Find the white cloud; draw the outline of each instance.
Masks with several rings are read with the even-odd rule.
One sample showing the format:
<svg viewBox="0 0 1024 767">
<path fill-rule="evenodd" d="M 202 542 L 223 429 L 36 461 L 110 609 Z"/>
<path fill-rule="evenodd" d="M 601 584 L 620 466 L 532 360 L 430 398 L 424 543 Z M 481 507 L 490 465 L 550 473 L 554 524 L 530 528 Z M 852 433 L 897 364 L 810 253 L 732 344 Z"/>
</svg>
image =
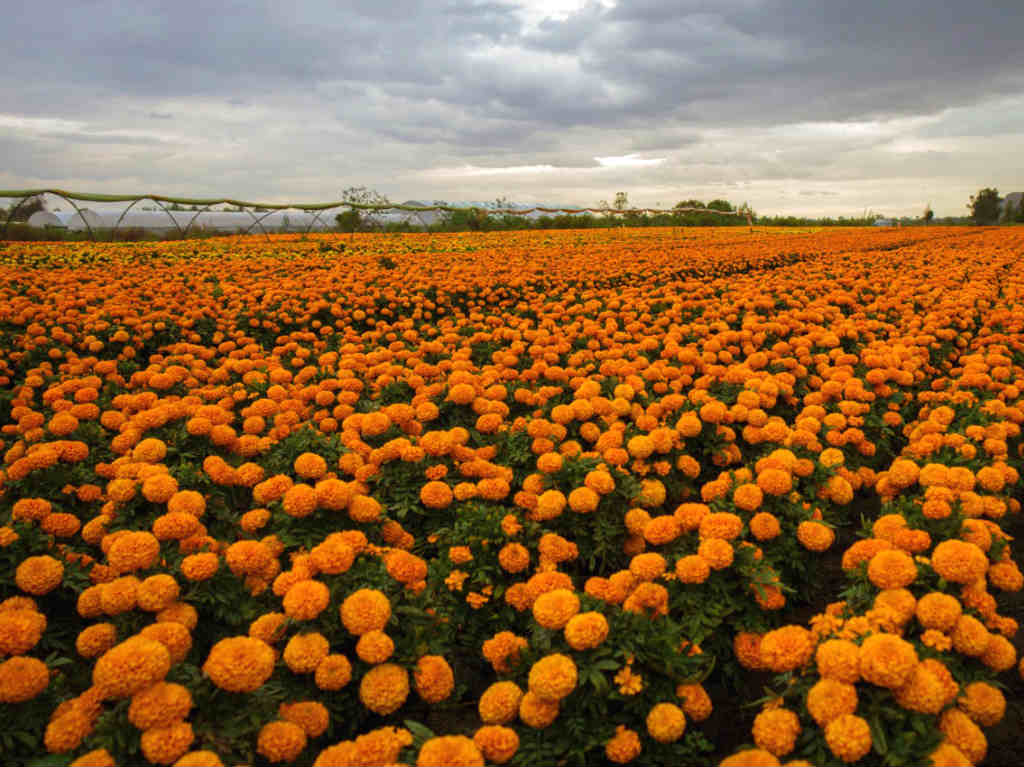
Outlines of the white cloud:
<svg viewBox="0 0 1024 767">
<path fill-rule="evenodd" d="M 634 168 L 655 167 L 661 165 L 666 161 L 666 157 L 652 158 L 643 158 L 635 154 L 626 154 L 628 155 L 597 157 L 593 158 L 603 167 L 612 168 Z"/>
</svg>

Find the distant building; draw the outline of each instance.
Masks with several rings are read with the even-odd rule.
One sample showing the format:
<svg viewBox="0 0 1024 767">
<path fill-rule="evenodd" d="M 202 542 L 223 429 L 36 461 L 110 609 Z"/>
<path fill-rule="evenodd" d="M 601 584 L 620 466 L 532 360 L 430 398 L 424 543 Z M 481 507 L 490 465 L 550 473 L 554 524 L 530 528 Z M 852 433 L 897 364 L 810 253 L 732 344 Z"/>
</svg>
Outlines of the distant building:
<svg viewBox="0 0 1024 767">
<path fill-rule="evenodd" d="M 895 226 L 897 225 L 897 221 L 895 219 L 885 218 L 879 218 L 874 221 L 874 226 L 878 227 Z"/>
</svg>

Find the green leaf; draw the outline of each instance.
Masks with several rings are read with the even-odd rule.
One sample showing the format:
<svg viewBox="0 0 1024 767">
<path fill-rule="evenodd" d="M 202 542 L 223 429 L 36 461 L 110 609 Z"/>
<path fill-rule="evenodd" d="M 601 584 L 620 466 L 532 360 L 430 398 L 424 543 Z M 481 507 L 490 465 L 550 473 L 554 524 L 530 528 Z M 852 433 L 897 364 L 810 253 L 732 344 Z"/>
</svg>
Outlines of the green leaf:
<svg viewBox="0 0 1024 767">
<path fill-rule="evenodd" d="M 872 746 L 874 751 L 883 757 L 888 751 L 888 745 L 886 740 L 885 733 L 877 714 L 874 714 L 869 721 L 869 726 L 872 738 Z"/>
</svg>

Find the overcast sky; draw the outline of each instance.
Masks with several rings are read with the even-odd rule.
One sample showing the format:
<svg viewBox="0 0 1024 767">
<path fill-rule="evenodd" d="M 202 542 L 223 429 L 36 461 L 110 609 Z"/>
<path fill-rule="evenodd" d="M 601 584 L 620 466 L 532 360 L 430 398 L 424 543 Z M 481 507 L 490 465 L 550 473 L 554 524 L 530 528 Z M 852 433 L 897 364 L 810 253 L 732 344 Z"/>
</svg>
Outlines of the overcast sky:
<svg viewBox="0 0 1024 767">
<path fill-rule="evenodd" d="M 440 0 L 377 0 L 166 2 L 95 0 L 58 0 L 48 3 L 10 3 L 0 24 L 0 188 L 57 187 L 79 191 L 234 196 L 263 201 L 327 201 L 349 186 L 370 186 L 393 200 L 494 200 L 591 205 L 625 191 L 634 205 L 669 207 L 681 200 L 723 198 L 765 214 L 854 215 L 869 209 L 889 215 L 918 215 L 929 201 L 937 215 L 964 215 L 969 195 L 988 185 L 1005 193 L 1024 189 L 1024 7 L 1021 0 L 977 0 L 949 5 L 933 0 Z"/>
</svg>

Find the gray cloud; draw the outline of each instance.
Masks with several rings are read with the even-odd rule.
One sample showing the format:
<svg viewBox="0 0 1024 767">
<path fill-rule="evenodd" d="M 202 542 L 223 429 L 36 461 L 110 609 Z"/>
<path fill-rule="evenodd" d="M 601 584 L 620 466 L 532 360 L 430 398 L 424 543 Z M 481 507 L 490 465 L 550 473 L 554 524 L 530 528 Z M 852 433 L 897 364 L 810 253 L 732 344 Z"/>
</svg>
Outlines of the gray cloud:
<svg viewBox="0 0 1024 767">
<path fill-rule="evenodd" d="M 860 206 L 873 178 L 882 204 L 919 208 L 910 195 L 928 194 L 938 214 L 960 212 L 967 194 L 981 186 L 1017 184 L 1004 158 L 1024 147 L 1024 67 L 1016 50 L 1024 31 L 1018 0 L 980 0 L 956 18 L 929 1 L 661 0 L 581 1 L 556 18 L 543 18 L 536 2 L 316 0 L 291 6 L 259 0 L 211 4 L 64 0 L 45 12 L 24 2 L 11 9 L 0 32 L 0 186 L 19 187 L 31 182 L 120 192 L 129 187 L 267 198 L 330 198 L 351 181 L 402 197 L 486 199 L 502 194 L 536 200 L 588 204 L 626 187 L 637 204 L 749 191 L 760 208 L 830 212 L 842 205 Z M 635 165 L 601 166 L 595 157 L 634 157 Z"/>
</svg>

